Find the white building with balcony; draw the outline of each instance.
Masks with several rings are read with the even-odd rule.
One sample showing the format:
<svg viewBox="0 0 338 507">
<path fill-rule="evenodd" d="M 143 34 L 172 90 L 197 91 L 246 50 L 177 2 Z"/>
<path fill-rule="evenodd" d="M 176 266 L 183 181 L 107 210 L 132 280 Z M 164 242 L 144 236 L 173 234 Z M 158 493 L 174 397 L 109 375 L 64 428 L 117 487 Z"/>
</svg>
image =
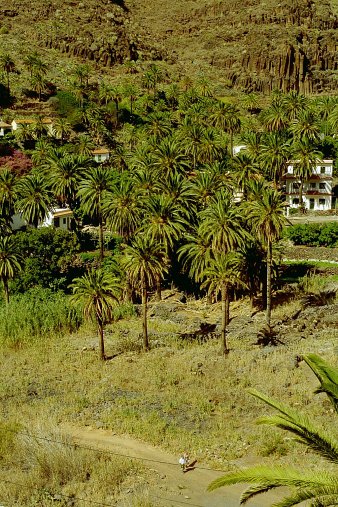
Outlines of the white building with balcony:
<svg viewBox="0 0 338 507">
<path fill-rule="evenodd" d="M 333 160 L 324 159 L 326 160 L 318 160 L 313 168 L 313 172 L 309 178 L 303 182 L 303 204 L 306 210 L 325 211 L 332 209 L 332 192 L 333 170 Z M 299 193 L 301 182 L 299 178 L 295 173 L 295 168 L 296 162 L 291 161 L 288 165 L 287 170 L 283 177 L 285 188 L 286 201 L 291 209 L 300 207 Z"/>
</svg>

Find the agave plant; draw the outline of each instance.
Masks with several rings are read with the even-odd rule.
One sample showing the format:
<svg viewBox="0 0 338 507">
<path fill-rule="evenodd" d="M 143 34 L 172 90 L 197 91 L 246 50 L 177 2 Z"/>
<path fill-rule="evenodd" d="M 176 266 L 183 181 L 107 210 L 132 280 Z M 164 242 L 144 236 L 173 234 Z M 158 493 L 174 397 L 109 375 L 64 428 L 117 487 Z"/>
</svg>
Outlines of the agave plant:
<svg viewBox="0 0 338 507">
<path fill-rule="evenodd" d="M 283 499 L 274 503 L 272 507 L 292 507 L 307 501 L 306 505 L 313 507 L 326 507 L 338 505 L 338 470 L 332 472 L 323 470 L 309 471 L 302 471 L 291 467 L 269 466 L 258 466 L 238 472 L 231 473 L 212 482 L 209 486 L 209 492 L 223 486 L 241 483 L 247 483 L 252 484 L 243 492 L 239 503 L 244 504 L 257 495 L 281 487 L 288 487 L 291 493 Z M 263 401 L 278 411 L 277 415 L 260 418 L 259 422 L 277 427 L 290 432 L 294 435 L 296 440 L 334 465 L 338 465 L 338 440 L 333 435 L 319 428 L 306 416 L 281 403 L 273 400 L 255 390 L 251 390 L 251 394 Z M 338 412 L 338 369 L 331 366 L 321 358 L 313 354 L 309 354 L 303 358 L 321 383 L 315 393 L 325 393 L 333 405 L 335 412 Z"/>
</svg>

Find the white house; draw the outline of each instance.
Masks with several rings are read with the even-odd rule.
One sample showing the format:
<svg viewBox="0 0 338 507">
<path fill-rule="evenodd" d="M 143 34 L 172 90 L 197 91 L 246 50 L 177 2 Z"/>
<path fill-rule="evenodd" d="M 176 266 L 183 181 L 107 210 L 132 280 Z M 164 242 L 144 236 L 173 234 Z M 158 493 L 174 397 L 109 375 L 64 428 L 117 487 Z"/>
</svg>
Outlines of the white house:
<svg viewBox="0 0 338 507">
<path fill-rule="evenodd" d="M 98 148 L 94 150 L 92 152 L 95 162 L 102 163 L 109 159 L 110 155 L 110 150 L 106 148 Z"/>
<path fill-rule="evenodd" d="M 0 121 L 0 137 L 6 136 L 5 135 L 9 132 L 11 132 L 12 128 L 11 124 L 5 123 L 7 122 Z"/>
<path fill-rule="evenodd" d="M 42 223 L 39 224 L 39 227 L 44 227 L 53 226 L 58 229 L 68 230 L 72 230 L 73 212 L 68 208 L 56 208 L 49 212 Z M 23 219 L 20 213 L 16 213 L 16 214 L 12 216 L 11 222 L 11 226 L 13 230 L 18 230 L 26 226 L 27 226 L 27 222 Z"/>
<path fill-rule="evenodd" d="M 41 223 L 40 227 L 50 226 L 54 226 L 56 228 L 66 230 L 72 230 L 73 212 L 68 208 L 58 208 L 53 210 L 46 216 L 45 220 Z"/>
<path fill-rule="evenodd" d="M 331 210 L 332 206 L 332 200 L 333 160 L 326 159 L 324 160 L 318 160 L 313 168 L 312 175 L 304 182 L 303 189 L 303 202 L 305 209 L 319 211 Z M 283 179 L 285 183 L 285 196 L 290 208 L 297 208 L 300 206 L 299 197 L 300 182 L 299 177 L 295 175 L 295 162 L 290 161 L 287 168 L 287 172 L 284 174 Z"/>
<path fill-rule="evenodd" d="M 22 126 L 28 126 L 34 124 L 34 120 L 26 118 L 20 118 L 22 119 L 13 120 L 11 124 L 13 133 L 15 131 Z"/>
</svg>

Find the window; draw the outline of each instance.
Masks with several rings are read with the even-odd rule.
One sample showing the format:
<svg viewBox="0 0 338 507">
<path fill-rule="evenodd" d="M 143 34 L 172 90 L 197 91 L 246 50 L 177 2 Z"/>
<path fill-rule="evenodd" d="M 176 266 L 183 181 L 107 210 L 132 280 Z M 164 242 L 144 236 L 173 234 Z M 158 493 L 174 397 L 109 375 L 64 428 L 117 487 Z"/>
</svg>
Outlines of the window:
<svg viewBox="0 0 338 507">
<path fill-rule="evenodd" d="M 293 190 L 297 191 L 297 189 L 298 191 L 300 187 L 300 183 L 296 182 L 294 182 L 293 185 Z"/>
<path fill-rule="evenodd" d="M 316 183 L 310 183 L 310 188 L 312 189 L 316 189 Z"/>
<path fill-rule="evenodd" d="M 319 183 L 319 189 L 323 189 L 321 190 L 325 189 L 325 183 Z"/>
<path fill-rule="evenodd" d="M 325 199 L 321 198 L 319 200 L 319 205 L 321 206 L 325 206 Z"/>
<path fill-rule="evenodd" d="M 55 217 L 57 218 L 54 218 L 54 227 L 58 228 L 59 226 L 60 228 L 60 221 L 59 217 Z"/>
<path fill-rule="evenodd" d="M 102 158 L 101 154 L 100 156 L 99 154 L 97 157 L 98 162 L 101 162 Z"/>
<path fill-rule="evenodd" d="M 321 166 L 320 168 L 320 172 L 321 174 L 325 174 L 326 172 L 326 167 L 325 166 Z"/>
<path fill-rule="evenodd" d="M 62 220 L 63 225 L 66 225 L 67 221 L 66 217 L 65 219 L 64 217 Z"/>
<path fill-rule="evenodd" d="M 294 198 L 292 202 L 294 205 L 298 205 L 299 203 L 299 198 Z"/>
</svg>

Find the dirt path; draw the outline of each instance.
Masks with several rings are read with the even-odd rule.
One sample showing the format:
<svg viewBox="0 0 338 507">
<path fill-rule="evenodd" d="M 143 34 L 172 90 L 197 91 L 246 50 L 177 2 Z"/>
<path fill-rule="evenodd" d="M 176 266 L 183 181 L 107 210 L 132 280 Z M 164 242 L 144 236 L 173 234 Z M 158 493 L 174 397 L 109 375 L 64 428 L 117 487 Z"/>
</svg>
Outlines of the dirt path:
<svg viewBox="0 0 338 507">
<path fill-rule="evenodd" d="M 244 488 L 242 485 L 225 488 L 209 493 L 206 490 L 211 481 L 224 474 L 203 468 L 203 464 L 197 464 L 195 469 L 183 474 L 178 464 L 178 457 L 127 436 L 118 436 L 107 430 L 93 429 L 89 427 L 83 428 L 78 428 L 68 425 L 62 429 L 72 436 L 76 443 L 98 449 L 103 449 L 139 459 L 154 475 L 152 483 L 146 488 L 149 493 L 149 499 L 156 505 L 166 507 L 184 506 L 199 507 L 238 507 L 240 495 Z M 254 501 L 250 502 L 250 507 L 266 507 L 272 504 L 272 500 L 276 500 L 276 496 L 267 494 Z M 132 492 L 118 503 L 119 507 L 131 506 Z"/>
</svg>

